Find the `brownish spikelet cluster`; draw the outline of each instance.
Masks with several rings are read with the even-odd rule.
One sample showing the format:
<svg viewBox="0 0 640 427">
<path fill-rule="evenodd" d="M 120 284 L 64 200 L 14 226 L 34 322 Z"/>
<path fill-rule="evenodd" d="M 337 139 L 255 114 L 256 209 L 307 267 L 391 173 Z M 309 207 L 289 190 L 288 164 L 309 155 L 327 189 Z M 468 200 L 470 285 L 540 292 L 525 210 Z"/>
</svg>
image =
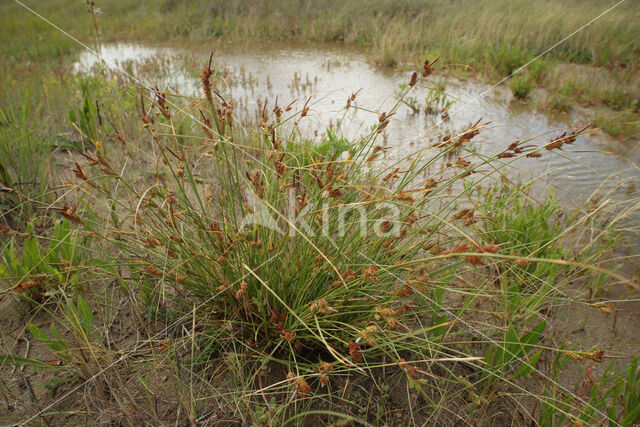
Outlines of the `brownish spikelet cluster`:
<svg viewBox="0 0 640 427">
<path fill-rule="evenodd" d="M 385 182 L 390 181 L 388 180 L 393 179 L 399 177 L 398 171 L 401 169 L 397 168 L 396 169 L 385 176 L 382 180 Z"/>
<path fill-rule="evenodd" d="M 565 144 L 571 144 L 575 142 L 577 136 L 583 132 L 592 125 L 588 124 L 579 130 L 573 131 L 569 133 L 565 132 L 559 136 L 550 140 L 550 141 L 544 148 L 547 150 L 551 150 L 561 148 Z"/>
<path fill-rule="evenodd" d="M 387 238 L 383 243 L 383 247 L 387 248 L 391 246 L 391 245 L 405 237 L 407 233 L 407 229 L 403 229 L 397 236 Z"/>
<path fill-rule="evenodd" d="M 468 242 L 467 243 L 463 243 L 459 245 L 444 254 L 454 254 L 467 252 L 472 246 L 472 243 Z"/>
<path fill-rule="evenodd" d="M 274 152 L 270 152 L 269 154 L 269 158 L 272 158 L 275 154 L 275 150 L 278 150 L 281 145 L 283 141 L 281 140 L 277 140 L 276 138 L 275 129 L 269 125 L 269 129 L 268 129 L 270 136 L 271 141 Z"/>
<path fill-rule="evenodd" d="M 154 92 L 156 98 L 155 100 L 158 107 L 161 113 L 166 120 L 170 120 L 171 119 L 171 115 L 167 103 L 167 99 L 165 94 L 159 91 L 159 90 L 156 86 L 156 88 Z"/>
<path fill-rule="evenodd" d="M 559 137 L 550 141 L 544 148 L 547 150 L 551 150 L 561 148 L 563 144 L 562 138 L 564 137 L 562 136 Z"/>
<path fill-rule="evenodd" d="M 354 341 L 350 341 L 348 345 L 349 345 L 349 353 L 351 358 L 357 362 L 361 363 L 363 361 L 360 349 L 360 345 Z"/>
<path fill-rule="evenodd" d="M 415 223 L 418 219 L 418 217 L 414 214 L 410 214 L 412 215 L 409 215 L 405 218 L 404 223 L 408 226 L 410 226 Z"/>
<path fill-rule="evenodd" d="M 34 281 L 23 281 L 25 282 L 20 282 L 12 288 L 14 292 L 20 293 L 36 287 L 41 287 L 41 286 L 38 282 Z"/>
<path fill-rule="evenodd" d="M 520 141 L 515 141 L 509 145 L 506 150 L 498 154 L 496 157 L 500 159 L 505 158 L 513 158 L 517 154 L 523 153 L 525 148 L 536 148 L 536 145 L 526 145 L 522 146 Z M 536 152 L 531 152 L 526 155 L 526 157 L 541 157 L 541 154 Z"/>
<path fill-rule="evenodd" d="M 212 91 L 212 87 L 211 78 L 214 72 L 214 71 L 211 67 L 212 63 L 213 53 L 212 51 L 207 67 L 202 70 L 201 75 L 201 79 L 203 91 L 206 97 L 209 102 L 213 102 Z"/>
<path fill-rule="evenodd" d="M 73 172 L 76 177 L 84 181 L 88 181 L 89 179 L 88 177 L 80 165 L 76 162 L 75 165 L 75 169 L 73 169 Z"/>
<path fill-rule="evenodd" d="M 477 220 L 475 214 L 475 210 L 471 209 L 462 209 L 462 210 L 458 212 L 452 216 L 452 221 L 454 221 L 458 219 L 464 219 L 463 225 L 465 226 L 469 226 L 473 224 L 478 221 Z"/>
<path fill-rule="evenodd" d="M 341 274 L 342 278 L 345 282 L 353 280 L 356 278 L 356 272 L 350 268 L 349 268 L 343 273 Z M 342 280 L 334 280 L 336 281 L 332 282 L 332 286 L 336 287 L 341 285 L 342 284 Z"/>
<path fill-rule="evenodd" d="M 433 66 L 439 59 L 439 57 L 437 57 L 431 62 L 430 63 L 428 59 L 424 61 L 423 67 L 422 78 L 426 77 L 433 73 Z"/>
<path fill-rule="evenodd" d="M 418 368 L 410 365 L 402 358 L 399 359 L 399 364 L 411 377 L 415 379 L 417 375 Z"/>
<path fill-rule="evenodd" d="M 373 265 L 372 266 L 361 269 L 361 273 L 367 281 L 376 282 L 378 279 L 377 271 L 380 269 L 377 266 Z"/>
<path fill-rule="evenodd" d="M 23 238 L 28 238 L 29 234 L 28 233 L 24 233 L 10 229 L 9 225 L 4 224 L 0 224 L 0 233 L 1 235 L 5 235 L 10 237 L 15 236 Z"/>
<path fill-rule="evenodd" d="M 597 304 L 596 306 L 602 313 L 607 314 L 612 314 L 614 311 L 614 307 L 612 303 L 600 303 L 602 304 Z"/>
<path fill-rule="evenodd" d="M 305 117 L 308 114 L 309 110 L 309 104 L 311 97 L 309 97 L 305 103 L 301 112 L 301 117 Z"/>
<path fill-rule="evenodd" d="M 321 361 L 317 369 L 320 374 L 320 383 L 322 387 L 323 387 L 327 386 L 329 382 L 329 378 L 327 374 L 329 372 L 333 369 L 333 365 L 331 363 L 327 362 L 323 362 Z"/>
<path fill-rule="evenodd" d="M 275 105 L 273 109 L 274 110 L 272 110 L 276 117 L 276 123 L 280 123 L 282 118 L 283 110 L 278 105 L 278 100 L 276 97 Z"/>
<path fill-rule="evenodd" d="M 60 215 L 66 218 L 70 221 L 76 223 L 80 223 L 82 222 L 80 218 L 75 212 L 75 211 L 72 207 L 65 205 L 64 205 L 60 208 L 58 208 L 58 213 L 59 211 Z"/>
<path fill-rule="evenodd" d="M 264 199 L 265 197 L 265 187 L 263 183 L 262 182 L 259 171 L 257 172 L 251 177 L 248 172 L 246 172 L 246 176 L 249 180 L 251 185 L 254 187 L 256 194 L 259 198 Z"/>
<path fill-rule="evenodd" d="M 464 217 L 471 218 L 474 216 L 474 210 L 472 209 L 463 209 L 458 212 L 454 214 L 451 218 L 452 221 L 459 219 Z"/>
<path fill-rule="evenodd" d="M 325 315 L 338 312 L 339 311 L 331 307 L 328 303 L 324 297 L 315 302 L 310 304 L 309 309 L 311 314 L 319 313 Z"/>
<path fill-rule="evenodd" d="M 310 394 L 311 392 L 311 388 L 307 382 L 302 378 L 298 378 L 296 381 L 296 386 L 297 386 L 296 390 L 298 393 L 305 394 Z"/>
<path fill-rule="evenodd" d="M 479 129 L 477 128 L 480 123 L 481 118 L 474 124 L 469 123 L 468 127 L 463 132 L 455 143 L 454 146 L 459 146 L 469 141 L 479 134 Z"/>
<path fill-rule="evenodd" d="M 295 338 L 297 336 L 296 332 L 291 332 L 288 330 L 283 328 L 280 332 L 280 337 L 288 342 L 292 342 Z"/>
<path fill-rule="evenodd" d="M 414 294 L 414 292 L 412 288 L 407 284 L 405 284 L 403 288 L 394 292 L 394 294 L 398 296 L 399 297 L 403 297 L 408 296 Z"/>
<path fill-rule="evenodd" d="M 294 374 L 290 372 L 286 375 L 288 380 L 293 380 L 293 386 L 295 389 L 296 393 L 304 394 L 308 394 L 311 393 L 311 388 L 304 378 L 300 377 L 296 378 Z"/>
<path fill-rule="evenodd" d="M 423 196 L 425 197 L 435 190 L 435 189 L 437 185 L 437 181 L 432 178 L 430 178 L 426 180 L 423 192 Z"/>
<path fill-rule="evenodd" d="M 379 125 L 377 129 L 377 133 L 381 133 L 388 125 L 390 121 L 390 118 L 395 114 L 393 113 L 387 115 L 386 112 L 381 113 L 378 118 L 379 120 Z M 377 152 L 376 149 L 375 151 L 374 149 L 374 156 Z"/>
<path fill-rule="evenodd" d="M 357 95 L 360 91 L 361 89 L 357 91 L 351 94 L 351 96 L 347 99 L 346 108 L 349 109 L 353 101 L 355 101 Z"/>
<path fill-rule="evenodd" d="M 572 359 L 576 361 L 580 361 L 583 360 L 583 356 L 582 356 L 578 353 L 572 351 L 566 350 L 562 352 Z"/>
<path fill-rule="evenodd" d="M 417 72 L 413 72 L 409 83 L 409 86 L 413 87 L 417 82 L 418 78 L 418 76 Z"/>
<path fill-rule="evenodd" d="M 277 157 L 279 158 L 274 159 L 274 164 L 276 173 L 278 177 L 282 177 L 285 172 L 287 168 L 283 161 L 285 154 L 286 153 L 282 153 Z"/>
<path fill-rule="evenodd" d="M 157 277 L 161 277 L 165 274 L 162 271 L 153 266 L 148 266 L 146 267 L 145 268 L 145 272 L 151 276 Z"/>
<path fill-rule="evenodd" d="M 465 259 L 466 261 L 473 265 L 484 265 L 483 258 L 475 255 L 468 255 L 470 256 L 466 256 Z"/>
<path fill-rule="evenodd" d="M 462 169 L 469 168 L 467 167 L 471 166 L 471 162 L 468 161 L 464 159 L 460 156 L 459 155 L 456 161 L 456 166 Z"/>
<path fill-rule="evenodd" d="M 75 166 L 73 170 L 74 175 L 79 179 L 85 182 L 91 186 L 95 188 L 97 188 L 96 184 L 87 176 L 85 172 L 80 165 L 76 161 Z"/>
<path fill-rule="evenodd" d="M 414 202 L 415 200 L 408 192 L 401 190 L 399 190 L 395 196 L 397 200 L 405 202 Z"/>
<path fill-rule="evenodd" d="M 328 196 L 331 198 L 340 198 L 343 196 L 343 192 L 341 189 L 337 188 L 333 188 L 329 186 L 327 188 Z"/>
<path fill-rule="evenodd" d="M 604 361 L 604 354 L 605 354 L 604 350 L 595 350 L 597 351 L 590 352 L 586 352 L 582 353 L 582 356 L 587 359 L 592 360 L 596 362 L 601 363 Z"/>
<path fill-rule="evenodd" d="M 470 123 L 464 131 L 456 138 L 452 138 L 451 135 L 447 135 L 441 138 L 440 142 L 433 145 L 434 148 L 439 148 L 451 145 L 455 147 L 458 147 L 465 143 L 470 142 L 473 138 L 479 134 L 478 126 L 480 125 L 481 118 L 475 123 Z"/>
<path fill-rule="evenodd" d="M 492 243 L 487 245 L 486 245 L 479 248 L 478 249 L 477 251 L 480 253 L 489 253 L 493 254 L 497 253 L 498 249 L 499 249 L 498 245 Z"/>
<path fill-rule="evenodd" d="M 370 325 L 368 326 L 363 330 L 359 332 L 359 337 L 363 340 L 369 345 L 374 346 L 376 341 L 374 334 L 378 332 L 379 330 L 378 326 L 374 324 L 375 325 Z"/>
<path fill-rule="evenodd" d="M 326 168 L 325 169 L 325 181 L 327 184 L 328 185 L 332 185 L 335 173 L 335 172 L 331 164 L 328 164 Z"/>
<path fill-rule="evenodd" d="M 236 292 L 235 297 L 236 300 L 239 301 L 243 300 L 247 298 L 248 294 L 247 289 L 248 291 L 248 285 L 246 281 L 242 281 L 240 285 L 239 290 Z"/>
<path fill-rule="evenodd" d="M 391 229 L 392 223 L 389 221 L 385 221 L 381 224 L 380 228 L 381 233 L 385 233 Z"/>
<path fill-rule="evenodd" d="M 145 240 L 144 247 L 149 249 L 154 248 L 158 246 L 161 246 L 162 243 L 158 240 L 153 238 L 148 238 Z"/>
<path fill-rule="evenodd" d="M 386 323 L 388 328 L 393 329 L 398 329 L 402 326 L 395 316 L 398 314 L 396 311 L 390 308 L 376 307 L 376 314 L 375 316 L 376 320 L 384 320 Z"/>
</svg>

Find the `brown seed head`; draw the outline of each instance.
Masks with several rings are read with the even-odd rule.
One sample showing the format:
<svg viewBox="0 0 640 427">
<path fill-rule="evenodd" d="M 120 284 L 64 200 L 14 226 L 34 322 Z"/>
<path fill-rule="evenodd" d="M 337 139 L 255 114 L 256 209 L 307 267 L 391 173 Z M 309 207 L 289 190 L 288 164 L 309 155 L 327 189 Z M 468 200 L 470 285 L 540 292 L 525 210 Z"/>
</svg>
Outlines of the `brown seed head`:
<svg viewBox="0 0 640 427">
<path fill-rule="evenodd" d="M 409 85 L 410 86 L 414 86 L 417 82 L 418 76 L 417 72 L 413 72 L 413 73 L 410 80 Z"/>
<path fill-rule="evenodd" d="M 361 269 L 361 274 L 364 276 L 365 280 L 376 282 L 378 279 L 377 271 L 380 269 L 377 266 L 373 265 L 372 266 L 365 268 Z"/>
<path fill-rule="evenodd" d="M 360 345 L 354 341 L 350 341 L 348 345 L 349 345 L 349 353 L 351 358 L 357 362 L 361 362 L 363 361 L 360 350 Z"/>
<path fill-rule="evenodd" d="M 596 362 L 601 363 L 604 361 L 604 354 L 605 354 L 604 350 L 595 350 L 597 351 L 589 352 L 585 352 L 581 354 L 587 359 L 592 360 Z"/>
<path fill-rule="evenodd" d="M 396 199 L 400 201 L 407 202 L 414 202 L 415 200 L 409 193 L 402 190 L 399 190 L 396 195 Z"/>
<path fill-rule="evenodd" d="M 247 298 L 248 294 L 247 292 L 248 286 L 247 282 L 243 281 L 242 281 L 239 289 L 236 293 L 234 298 L 238 301 L 242 300 Z"/>
<path fill-rule="evenodd" d="M 315 302 L 310 304 L 309 309 L 312 315 L 318 313 L 325 315 L 338 312 L 339 311 L 329 306 L 328 302 L 323 298 L 322 298 Z"/>
<path fill-rule="evenodd" d="M 402 358 L 399 359 L 399 364 L 402 368 L 406 370 L 406 371 L 412 378 L 416 378 L 417 374 L 418 368 L 410 365 Z"/>
<path fill-rule="evenodd" d="M 82 223 L 81 219 L 77 215 L 72 207 L 63 204 L 62 208 L 58 209 L 58 211 L 60 215 L 75 223 Z"/>
<path fill-rule="evenodd" d="M 163 276 L 163 272 L 155 267 L 153 266 L 146 266 L 145 269 L 146 273 L 152 276 L 157 277 L 161 277 Z"/>
</svg>

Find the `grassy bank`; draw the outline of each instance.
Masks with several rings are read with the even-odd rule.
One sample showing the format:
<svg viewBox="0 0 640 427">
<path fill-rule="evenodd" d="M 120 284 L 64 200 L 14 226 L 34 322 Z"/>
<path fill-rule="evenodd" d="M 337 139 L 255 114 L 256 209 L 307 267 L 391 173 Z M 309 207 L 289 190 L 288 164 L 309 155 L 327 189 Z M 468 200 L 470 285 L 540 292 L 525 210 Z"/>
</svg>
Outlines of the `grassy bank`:
<svg viewBox="0 0 640 427">
<path fill-rule="evenodd" d="M 299 130 L 312 118 L 303 99 L 296 109 L 274 104 L 255 115 L 236 110 L 219 73 L 202 57 L 201 94 L 194 97 L 143 87 L 105 69 L 92 75 L 73 75 L 68 54 L 77 48 L 4 1 L 3 60 L 13 68 L 1 76 L 0 123 L 0 422 L 55 425 L 72 423 L 261 425 L 532 424 L 550 425 L 610 423 L 632 425 L 640 420 L 640 371 L 637 365 L 637 341 L 619 345 L 628 332 L 615 325 L 639 284 L 615 272 L 623 232 L 630 232 L 624 220 L 638 205 L 632 194 L 626 203 L 592 199 L 575 211 L 562 207 L 552 193 L 534 199 L 530 183 L 510 182 L 506 171 L 521 157 L 543 162 L 556 155 L 569 156 L 578 129 L 534 144 L 516 142 L 490 158 L 479 153 L 473 141 L 486 127 L 481 121 L 390 161 L 382 134 L 393 131 L 394 110 L 371 112 L 377 123 L 354 139 L 343 138 L 338 129 Z M 93 38 L 94 22 L 84 8 L 62 8 L 63 2 L 46 2 L 40 11 L 89 43 L 135 38 L 145 41 L 208 38 L 207 19 L 194 2 L 157 5 L 107 2 L 98 17 L 98 37 Z M 295 3 L 279 11 L 224 2 L 217 5 L 227 17 L 217 40 L 250 41 L 269 33 L 272 40 L 347 41 L 375 47 L 378 39 L 328 39 L 329 29 L 375 31 L 359 21 L 333 27 L 322 8 L 335 7 L 335 20 L 353 16 L 382 25 L 382 17 L 353 5 Z M 419 8 L 375 5 L 391 17 L 386 28 L 401 17 L 416 26 L 426 18 Z M 586 319 L 612 327 L 605 337 L 614 343 L 583 343 Z M 427 63 L 408 78 L 401 99 L 441 70 Z M 364 108 L 356 94 L 344 101 L 345 118 L 354 108 Z M 626 290 L 618 299 L 606 293 L 613 287 Z M 570 315 L 582 311 L 585 319 Z"/>
<path fill-rule="evenodd" d="M 507 74 L 517 67 L 523 56 L 541 53 L 618 2 L 597 0 L 552 2 L 500 1 L 451 1 L 447 2 L 379 1 L 366 4 L 328 0 L 310 2 L 302 0 L 275 2 L 261 2 L 250 7 L 241 1 L 191 2 L 178 1 L 144 2 L 119 2 L 107 0 L 96 4 L 103 37 L 168 41 L 181 37 L 203 40 L 222 38 L 228 41 L 241 40 L 247 43 L 253 40 L 336 42 L 375 47 L 382 58 L 387 57 L 390 64 L 410 59 L 412 55 L 433 52 L 463 65 L 487 62 L 501 74 Z M 637 65 L 640 46 L 636 36 L 640 28 L 640 12 L 634 2 L 625 2 L 552 50 L 549 55 L 561 61 L 605 66 L 609 65 L 632 66 Z M 16 3 L 4 1 L 3 32 L 13 35 L 8 54 L 21 56 L 22 47 L 33 43 L 29 34 L 53 33 L 37 18 L 29 15 Z M 65 29 L 84 37 L 92 35 L 91 20 L 81 19 L 86 12 L 80 7 L 63 7 L 67 2 L 48 0 L 31 6 L 53 22 L 64 23 Z M 67 49 L 66 44 L 55 40 L 61 54 Z M 38 45 L 25 54 L 38 56 Z"/>
</svg>

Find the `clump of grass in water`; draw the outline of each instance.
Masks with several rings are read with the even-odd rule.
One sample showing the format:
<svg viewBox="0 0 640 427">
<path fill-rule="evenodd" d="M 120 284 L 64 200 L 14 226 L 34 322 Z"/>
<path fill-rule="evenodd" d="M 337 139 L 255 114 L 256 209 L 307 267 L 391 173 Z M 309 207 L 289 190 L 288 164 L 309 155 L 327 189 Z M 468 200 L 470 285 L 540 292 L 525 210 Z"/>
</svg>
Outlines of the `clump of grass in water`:
<svg viewBox="0 0 640 427">
<path fill-rule="evenodd" d="M 555 301 L 542 292 L 507 285 L 497 290 L 488 286 L 495 281 L 492 271 L 512 270 L 515 284 L 537 273 L 537 265 L 554 264 L 556 253 L 512 253 L 518 246 L 509 235 L 502 240 L 496 216 L 483 229 L 487 209 L 456 209 L 466 193 L 446 195 L 492 159 L 473 164 L 461 157 L 436 176 L 422 176 L 451 150 L 471 152 L 470 143 L 483 127 L 478 121 L 456 136 L 447 135 L 430 148 L 436 155 L 428 158 L 425 150 L 380 170 L 376 162 L 385 153 L 376 136 L 387 127 L 396 109 L 380 114 L 374 132 L 351 144 L 331 134 L 327 141 L 346 146 L 348 158 L 339 157 L 340 149 L 314 148 L 297 133 L 295 125 L 309 114 L 308 102 L 298 114 L 276 104 L 270 115 L 264 105 L 257 133 L 249 133 L 236 124 L 231 102 L 215 91 L 211 61 L 201 75 L 205 100 L 194 100 L 191 115 L 175 108 L 158 90 L 152 104 L 142 102 L 142 121 L 157 156 L 155 185 L 145 186 L 126 177 L 109 147 L 101 147 L 73 172 L 84 191 L 110 210 L 107 214 L 95 209 L 92 218 L 67 206 L 58 212 L 99 234 L 118 251 L 109 264 L 121 267 L 109 270 L 125 290 L 132 292 L 148 320 L 156 324 L 164 322 L 177 350 L 187 345 L 190 372 L 207 379 L 211 368 L 230 377 L 220 385 L 238 402 L 233 415 L 247 421 L 266 416 L 250 407 L 267 407 L 269 422 L 309 420 L 318 404 L 324 421 L 336 407 L 321 406 L 324 393 L 365 375 L 405 381 L 407 394 L 421 400 L 420 407 L 410 408 L 411 417 L 445 417 L 442 404 L 430 402 L 430 393 L 450 393 L 428 378 L 441 378 L 453 384 L 469 416 L 498 402 L 503 389 L 517 386 L 516 379 L 533 371 L 544 347 L 545 322 L 530 323 Z M 544 148 L 513 144 L 498 157 L 536 157 L 576 140 L 574 133 L 551 140 Z M 426 63 L 421 75 L 413 74 L 404 95 L 432 72 L 432 63 Z M 560 290 L 572 277 L 548 278 Z M 184 406 L 192 418 L 197 404 L 193 397 Z M 251 397 L 273 392 L 273 403 Z M 482 285 L 472 287 L 467 278 L 472 273 Z M 352 408 L 337 406 L 351 420 Z M 191 331 L 188 338 L 178 337 L 183 329 Z M 197 129 L 195 136 L 178 130 Z M 134 197 L 121 197 L 121 187 Z M 570 414 L 580 403 L 563 411 Z M 263 370 L 274 369 L 269 377 Z"/>
<path fill-rule="evenodd" d="M 515 96 L 520 99 L 526 99 L 531 92 L 535 86 L 533 79 L 527 75 L 517 75 L 512 78 L 510 85 L 512 91 Z"/>
</svg>

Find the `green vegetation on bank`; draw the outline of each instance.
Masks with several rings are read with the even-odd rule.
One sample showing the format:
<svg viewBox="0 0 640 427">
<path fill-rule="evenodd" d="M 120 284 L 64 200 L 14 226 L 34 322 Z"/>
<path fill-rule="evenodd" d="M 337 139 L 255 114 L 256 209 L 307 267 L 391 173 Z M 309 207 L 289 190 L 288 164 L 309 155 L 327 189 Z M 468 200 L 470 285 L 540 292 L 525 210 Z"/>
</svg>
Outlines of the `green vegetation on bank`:
<svg viewBox="0 0 640 427">
<path fill-rule="evenodd" d="M 456 0 L 452 1 L 379 0 L 371 2 L 289 0 L 248 3 L 241 1 L 191 1 L 169 0 L 140 2 L 105 0 L 96 3 L 102 36 L 111 39 L 175 41 L 177 37 L 208 41 L 216 38 L 248 42 L 252 41 L 337 42 L 374 47 L 381 57 L 395 55 L 389 62 L 411 59 L 416 54 L 434 53 L 463 65 L 487 62 L 501 74 L 506 75 L 522 64 L 531 55 L 541 53 L 618 2 L 601 0 L 527 1 Z M 597 20 L 552 50 L 550 56 L 562 61 L 600 65 L 637 66 L 640 50 L 640 10 L 635 2 L 625 2 Z M 10 55 L 27 56 L 33 59 L 69 51 L 71 42 L 58 33 L 52 41 L 38 36 L 55 32 L 38 18 L 29 14 L 16 3 L 6 0 L 3 5 L 2 37 L 10 43 L 2 47 Z M 92 36 L 93 28 L 90 20 L 84 19 L 82 7 L 68 7 L 68 1 L 48 0 L 43 2 L 26 2 L 30 7 L 85 41 Z"/>
</svg>

